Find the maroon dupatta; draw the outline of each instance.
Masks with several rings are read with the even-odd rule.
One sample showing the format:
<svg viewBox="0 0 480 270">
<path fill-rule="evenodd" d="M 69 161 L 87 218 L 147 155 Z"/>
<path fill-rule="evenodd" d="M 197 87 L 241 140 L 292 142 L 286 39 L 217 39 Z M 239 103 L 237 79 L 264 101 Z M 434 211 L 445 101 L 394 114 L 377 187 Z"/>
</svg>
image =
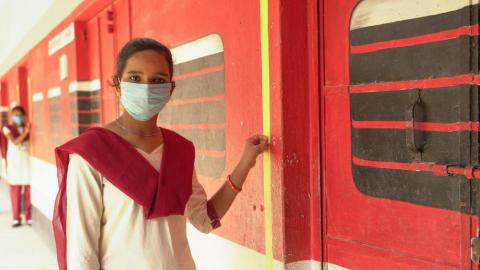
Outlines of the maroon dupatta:
<svg viewBox="0 0 480 270">
<path fill-rule="evenodd" d="M 73 153 L 80 155 L 84 159 L 104 177 L 138 204 L 143 207 L 145 218 L 150 219 L 172 215 L 184 215 L 186 204 L 192 192 L 192 181 L 195 152 L 193 143 L 174 132 L 167 129 L 161 128 L 164 139 L 163 152 L 160 171 L 156 171 L 131 144 L 115 133 L 105 128 L 91 128 L 78 137 L 55 149 L 59 189 L 56 199 L 52 221 L 57 251 L 57 259 L 60 270 L 67 270 L 66 251 L 66 179 L 68 171 L 69 155 Z"/>
<path fill-rule="evenodd" d="M 7 127 L 10 131 L 14 139 L 16 139 L 19 135 L 20 137 L 20 133 L 18 129 L 15 125 L 5 125 L 5 127 Z"/>
<path fill-rule="evenodd" d="M 6 126 L 2 126 L 1 134 L 0 135 L 0 151 L 2 158 L 6 159 L 7 158 L 6 155 L 8 147 L 8 139 L 4 133 L 3 131 L 3 127 L 7 127 Z"/>
<path fill-rule="evenodd" d="M 3 128 L 2 128 L 0 136 L 0 148 L 1 156 L 6 159 L 7 159 L 6 155 L 8 150 L 8 139 L 3 132 Z M 13 138 L 16 139 L 19 135 L 20 137 L 20 133 L 19 131 L 15 125 L 6 125 L 3 127 L 7 127 L 9 129 L 11 133 Z"/>
</svg>

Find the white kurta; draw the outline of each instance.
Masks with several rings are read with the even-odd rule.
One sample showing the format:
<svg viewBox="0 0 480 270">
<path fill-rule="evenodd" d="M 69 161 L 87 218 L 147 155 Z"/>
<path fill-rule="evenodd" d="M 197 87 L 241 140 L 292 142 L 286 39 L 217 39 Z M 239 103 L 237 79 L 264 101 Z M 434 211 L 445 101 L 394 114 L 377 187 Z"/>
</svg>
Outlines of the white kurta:
<svg viewBox="0 0 480 270">
<path fill-rule="evenodd" d="M 8 141 L 7 158 L 7 182 L 11 185 L 29 185 L 31 180 L 30 177 L 30 163 L 29 144 L 28 140 L 24 141 L 24 142 L 17 145 L 13 144 L 9 139 Z M 10 134 L 11 130 L 4 126 L 2 131 L 6 136 Z M 24 132 L 24 128 L 18 127 L 20 134 Z"/>
<path fill-rule="evenodd" d="M 104 178 L 79 155 L 72 154 L 68 165 L 67 186 L 67 222 L 66 226 L 67 246 L 67 265 L 69 270 L 124 270 L 138 269 L 145 270 L 191 270 L 195 268 L 186 236 L 186 218 L 200 231 L 207 233 L 212 230 L 211 220 L 207 213 L 207 199 L 205 191 L 197 179 L 195 170 L 192 179 L 192 194 L 187 204 L 185 215 L 177 215 L 147 220 L 144 216 L 143 208 Z M 163 147 L 161 146 L 149 154 L 137 149 L 154 168 L 159 171 L 162 157 Z"/>
</svg>

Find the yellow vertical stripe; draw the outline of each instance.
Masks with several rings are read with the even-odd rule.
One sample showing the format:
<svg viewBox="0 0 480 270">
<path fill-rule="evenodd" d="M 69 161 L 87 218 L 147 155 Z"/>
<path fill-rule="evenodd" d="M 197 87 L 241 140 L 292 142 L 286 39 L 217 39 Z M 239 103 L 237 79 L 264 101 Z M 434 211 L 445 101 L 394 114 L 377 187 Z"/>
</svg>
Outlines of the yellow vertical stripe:
<svg viewBox="0 0 480 270">
<path fill-rule="evenodd" d="M 32 90 L 31 83 L 31 79 L 29 75 L 27 78 L 27 91 L 28 113 L 28 119 L 29 123 L 32 123 L 32 110 L 33 112 L 32 103 L 32 93 L 31 95 Z M 33 152 L 33 147 L 28 148 L 31 155 Z"/>
<path fill-rule="evenodd" d="M 29 114 L 28 117 L 30 123 L 32 120 L 32 103 L 31 86 L 31 78 L 29 77 L 27 77 L 27 89 L 28 111 Z"/>
<path fill-rule="evenodd" d="M 268 19 L 269 15 L 268 10 L 268 0 L 260 0 L 260 18 L 261 50 L 262 89 L 262 108 L 263 130 L 263 134 L 270 138 L 270 83 L 269 60 L 269 46 Z M 264 208 L 265 240 L 265 246 L 266 268 L 267 270 L 271 270 L 273 266 L 272 237 L 272 204 L 271 181 L 271 160 L 270 153 L 266 152 L 263 156 L 263 167 L 264 173 L 263 177 L 264 187 Z"/>
</svg>

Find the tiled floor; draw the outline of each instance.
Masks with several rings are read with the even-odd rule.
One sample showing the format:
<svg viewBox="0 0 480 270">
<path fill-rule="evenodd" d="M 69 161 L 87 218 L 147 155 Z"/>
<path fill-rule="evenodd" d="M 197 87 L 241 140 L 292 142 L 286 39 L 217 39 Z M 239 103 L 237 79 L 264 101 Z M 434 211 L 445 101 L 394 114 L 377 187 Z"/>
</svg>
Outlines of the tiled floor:
<svg viewBox="0 0 480 270">
<path fill-rule="evenodd" d="M 56 265 L 55 257 L 35 233 L 31 227 L 24 225 L 17 228 L 11 228 L 11 215 L 9 197 L 3 182 L 0 186 L 0 270 L 54 270 L 58 269 Z"/>
</svg>

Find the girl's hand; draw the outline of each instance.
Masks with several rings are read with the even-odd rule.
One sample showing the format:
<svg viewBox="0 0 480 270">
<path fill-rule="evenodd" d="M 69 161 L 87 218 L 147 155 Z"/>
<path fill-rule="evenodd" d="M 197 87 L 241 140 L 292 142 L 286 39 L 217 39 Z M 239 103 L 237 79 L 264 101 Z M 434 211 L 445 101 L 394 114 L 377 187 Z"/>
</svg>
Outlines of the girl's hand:
<svg viewBox="0 0 480 270">
<path fill-rule="evenodd" d="M 27 123 L 25 127 L 25 133 L 29 133 L 31 130 L 31 124 L 29 123 Z"/>
<path fill-rule="evenodd" d="M 267 137 L 263 135 L 258 134 L 252 136 L 246 140 L 242 157 L 240 161 L 240 163 L 247 167 L 249 169 L 253 168 L 255 165 L 257 156 L 259 155 L 268 149 L 269 144 L 268 139 Z"/>
</svg>

